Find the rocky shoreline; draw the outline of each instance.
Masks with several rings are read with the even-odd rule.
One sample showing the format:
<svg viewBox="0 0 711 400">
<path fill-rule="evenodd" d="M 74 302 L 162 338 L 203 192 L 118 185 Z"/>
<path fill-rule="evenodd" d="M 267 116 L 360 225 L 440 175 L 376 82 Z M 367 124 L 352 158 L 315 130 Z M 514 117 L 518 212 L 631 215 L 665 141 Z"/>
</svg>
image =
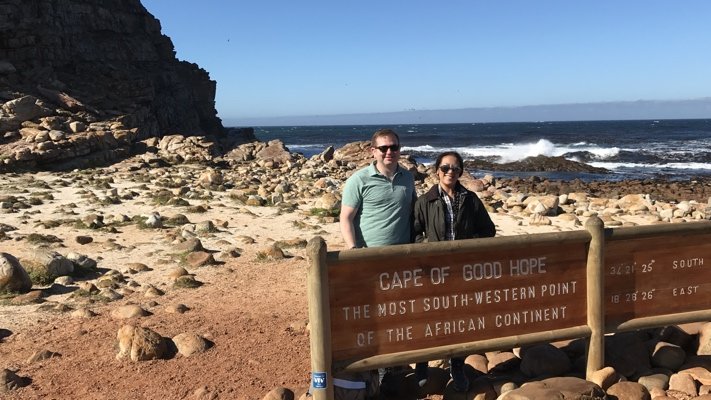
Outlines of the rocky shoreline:
<svg viewBox="0 0 711 400">
<path fill-rule="evenodd" d="M 103 371 L 100 380 L 116 389 L 112 398 L 175 397 L 177 386 L 164 392 L 158 384 L 143 389 L 135 372 L 140 371 L 170 388 L 177 374 L 194 374 L 180 386 L 181 398 L 293 398 L 303 394 L 308 383 L 308 325 L 305 296 L 306 239 L 319 234 L 326 239 L 330 251 L 343 248 L 336 217 L 341 187 L 347 176 L 369 161 L 368 142 L 356 142 L 309 158 L 288 151 L 280 141 L 245 143 L 222 153 L 206 138 L 174 136 L 144 140 L 147 151 L 108 167 L 58 172 L 5 173 L 0 191 L 0 253 L 0 292 L 0 354 L 4 395 L 11 399 L 81 395 L 99 399 L 105 391 L 85 366 Z M 591 383 L 581 379 L 583 341 L 577 340 L 469 356 L 467 371 L 474 385 L 467 398 L 493 399 L 544 398 L 577 398 L 679 399 L 702 398 L 710 389 L 711 324 L 698 323 L 610 336 L 607 363 Z M 579 230 L 589 216 L 598 215 L 608 227 L 688 222 L 709 219 L 709 181 L 556 182 L 535 178 L 494 179 L 490 176 L 465 176 L 462 182 L 481 197 L 497 226 L 498 236 Z M 399 376 L 401 398 L 459 399 L 465 397 L 452 391 L 446 380 L 446 363 L 432 362 L 430 384 L 419 390 L 408 372 Z M 434 183 L 432 169 L 405 155 L 401 164 L 415 174 L 420 194 Z M 235 380 L 225 365 L 235 359 L 254 360 L 261 367 Z M 49 384 L 64 379 L 72 382 L 65 385 Z M 272 343 L 285 343 L 276 350 Z"/>
<path fill-rule="evenodd" d="M 0 397 L 7 399 L 279 399 L 304 398 L 309 382 L 309 326 L 306 295 L 307 240 L 321 235 L 331 251 L 344 249 L 337 222 L 342 184 L 347 177 L 370 160 L 366 140 L 327 150 L 309 159 L 289 151 L 280 141 L 256 142 L 252 128 L 225 130 L 215 108 L 216 84 L 200 66 L 176 58 L 172 41 L 161 33 L 160 24 L 138 0 L 111 2 L 92 0 L 36 1 L 0 0 L 0 223 Z M 473 385 L 468 394 L 454 393 L 447 381 L 446 362 L 432 361 L 428 385 L 419 389 L 408 369 L 396 377 L 397 399 L 702 399 L 711 397 L 711 324 L 698 323 L 609 336 L 606 366 L 589 382 L 584 380 L 584 342 L 575 340 L 469 356 L 466 371 Z M 653 180 L 615 182 L 551 181 L 535 177 L 499 179 L 477 174 L 464 176 L 462 182 L 482 198 L 501 236 L 579 230 L 590 216 L 599 216 L 607 227 L 693 222 L 710 219 L 711 177 L 683 181 Z M 480 169 L 599 171 L 557 158 L 536 158 L 514 165 L 470 164 L 472 172 Z M 416 176 L 419 194 L 434 184 L 432 169 L 405 155 L 401 164 Z"/>
</svg>

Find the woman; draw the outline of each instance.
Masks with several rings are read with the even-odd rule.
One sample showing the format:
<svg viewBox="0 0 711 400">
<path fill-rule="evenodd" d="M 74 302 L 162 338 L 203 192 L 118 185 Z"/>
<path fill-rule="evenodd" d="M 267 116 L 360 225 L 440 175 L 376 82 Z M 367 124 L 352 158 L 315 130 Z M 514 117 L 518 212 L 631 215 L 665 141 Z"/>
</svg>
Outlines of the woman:
<svg viewBox="0 0 711 400">
<path fill-rule="evenodd" d="M 435 170 L 438 177 L 439 183 L 435 185 L 425 194 L 417 199 L 414 210 L 414 228 L 417 242 L 469 239 L 483 237 L 493 237 L 495 233 L 495 226 L 481 201 L 475 194 L 462 186 L 459 179 L 463 171 L 463 159 L 459 153 L 451 151 L 442 153 L 438 156 L 435 162 Z M 464 358 L 455 357 L 450 360 L 450 371 L 456 391 L 468 392 L 469 382 L 464 372 Z M 421 387 L 426 383 L 427 375 L 427 363 L 417 363 L 416 368 L 416 375 Z"/>
</svg>

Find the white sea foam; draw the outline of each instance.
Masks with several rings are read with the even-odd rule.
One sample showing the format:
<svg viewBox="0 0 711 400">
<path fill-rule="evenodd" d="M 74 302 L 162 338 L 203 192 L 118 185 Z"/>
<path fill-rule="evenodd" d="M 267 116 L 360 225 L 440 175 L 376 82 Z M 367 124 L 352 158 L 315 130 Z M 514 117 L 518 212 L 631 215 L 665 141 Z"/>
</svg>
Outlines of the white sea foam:
<svg viewBox="0 0 711 400">
<path fill-rule="evenodd" d="M 518 161 L 528 157 L 541 156 L 545 156 L 552 157 L 574 152 L 587 152 L 593 155 L 596 159 L 603 160 L 619 155 L 620 149 L 616 147 L 605 148 L 585 142 L 580 142 L 569 145 L 557 145 L 546 139 L 541 139 L 536 142 L 526 143 L 504 143 L 491 146 L 463 147 L 450 147 L 446 148 L 429 146 L 431 145 L 408 147 L 403 147 L 404 151 L 414 151 L 424 153 L 432 153 L 433 156 L 441 152 L 453 150 L 459 152 L 465 159 L 470 158 L 488 158 L 492 157 L 496 158 L 498 162 L 503 163 Z"/>
<path fill-rule="evenodd" d="M 707 170 L 711 171 L 711 163 L 667 163 L 663 164 L 653 163 L 631 163 L 609 162 L 592 162 L 587 163 L 592 166 L 611 170 L 620 169 L 646 169 L 650 170 L 673 169 L 703 170 Z"/>
</svg>

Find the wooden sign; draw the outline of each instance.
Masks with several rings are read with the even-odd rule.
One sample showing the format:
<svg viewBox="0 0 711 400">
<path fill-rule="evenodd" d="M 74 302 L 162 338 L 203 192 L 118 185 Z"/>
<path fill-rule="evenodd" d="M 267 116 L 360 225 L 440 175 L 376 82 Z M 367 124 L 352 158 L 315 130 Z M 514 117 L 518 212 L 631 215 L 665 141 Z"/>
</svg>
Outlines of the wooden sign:
<svg viewBox="0 0 711 400">
<path fill-rule="evenodd" d="M 711 234 L 685 236 L 680 232 L 675 235 L 617 240 L 611 240 L 606 245 L 605 268 L 605 302 L 606 324 L 617 324 L 635 318 L 655 316 L 701 310 L 711 309 Z"/>
<path fill-rule="evenodd" d="M 572 327 L 586 324 L 586 269 L 587 245 L 583 242 L 529 247 L 446 254 L 403 256 L 380 262 L 376 259 L 354 260 L 328 267 L 332 352 L 334 361 L 369 357 L 378 354 L 385 354 Z"/>
</svg>

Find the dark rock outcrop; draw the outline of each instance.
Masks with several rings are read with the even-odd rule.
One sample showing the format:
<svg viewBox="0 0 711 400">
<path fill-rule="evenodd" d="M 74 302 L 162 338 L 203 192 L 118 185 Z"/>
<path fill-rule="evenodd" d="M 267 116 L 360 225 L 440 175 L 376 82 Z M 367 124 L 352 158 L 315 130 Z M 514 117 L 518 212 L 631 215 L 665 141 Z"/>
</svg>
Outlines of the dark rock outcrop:
<svg viewBox="0 0 711 400">
<path fill-rule="evenodd" d="M 553 157 L 541 156 L 528 157 L 522 160 L 508 163 L 496 163 L 484 160 L 473 160 L 465 161 L 465 167 L 469 169 L 474 169 L 494 171 L 525 171 L 532 172 L 557 171 L 599 173 L 609 173 L 609 171 L 603 168 L 594 167 L 586 164 L 569 160 L 561 156 Z"/>
<path fill-rule="evenodd" d="M 160 22 L 149 13 L 138 0 L 0 0 L 0 171 L 22 168 L 45 168 L 80 158 L 88 165 L 114 161 L 129 154 L 133 144 L 148 138 L 172 135 L 225 137 L 224 129 L 215 109 L 216 82 L 211 80 L 207 72 L 194 64 L 176 59 L 171 39 L 161 33 Z"/>
</svg>

